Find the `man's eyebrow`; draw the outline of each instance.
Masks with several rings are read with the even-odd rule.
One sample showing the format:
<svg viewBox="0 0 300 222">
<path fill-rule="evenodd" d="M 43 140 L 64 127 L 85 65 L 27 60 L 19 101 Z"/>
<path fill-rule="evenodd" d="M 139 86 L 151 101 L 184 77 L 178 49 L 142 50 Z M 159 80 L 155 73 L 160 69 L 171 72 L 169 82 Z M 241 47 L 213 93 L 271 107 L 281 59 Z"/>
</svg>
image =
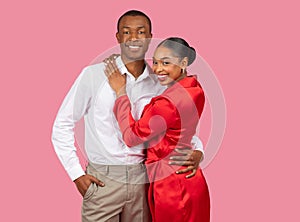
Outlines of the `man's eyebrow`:
<svg viewBox="0 0 300 222">
<path fill-rule="evenodd" d="M 120 28 L 125 29 L 129 29 L 134 27 L 124 26 Z M 145 26 L 138 26 L 137 29 L 141 29 L 146 27 Z"/>
</svg>

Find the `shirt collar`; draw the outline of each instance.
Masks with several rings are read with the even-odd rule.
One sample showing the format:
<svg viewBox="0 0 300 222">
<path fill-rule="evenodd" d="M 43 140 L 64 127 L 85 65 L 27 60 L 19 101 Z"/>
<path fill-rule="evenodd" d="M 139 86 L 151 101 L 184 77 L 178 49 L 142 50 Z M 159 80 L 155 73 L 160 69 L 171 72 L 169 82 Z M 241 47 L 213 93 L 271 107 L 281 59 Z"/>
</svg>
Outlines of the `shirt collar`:
<svg viewBox="0 0 300 222">
<path fill-rule="evenodd" d="M 153 82 L 154 83 L 158 82 L 157 81 L 156 75 L 152 73 L 152 69 L 151 68 L 146 61 L 146 66 L 143 72 L 138 78 L 136 81 L 138 82 L 143 80 L 147 78 L 150 78 Z M 126 73 L 129 74 L 130 78 L 133 78 L 135 81 L 135 78 L 128 70 L 123 62 L 120 55 L 116 59 L 116 64 L 120 71 L 122 75 Z"/>
</svg>

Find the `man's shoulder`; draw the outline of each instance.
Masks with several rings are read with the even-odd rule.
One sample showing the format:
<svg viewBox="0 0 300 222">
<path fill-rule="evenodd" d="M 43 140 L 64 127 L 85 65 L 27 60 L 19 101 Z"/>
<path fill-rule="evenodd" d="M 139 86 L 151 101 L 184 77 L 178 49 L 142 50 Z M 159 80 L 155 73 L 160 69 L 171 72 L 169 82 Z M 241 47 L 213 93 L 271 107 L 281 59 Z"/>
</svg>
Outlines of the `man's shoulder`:
<svg viewBox="0 0 300 222">
<path fill-rule="evenodd" d="M 100 62 L 102 63 L 92 64 L 87 66 L 83 68 L 81 74 L 82 78 L 102 78 L 106 77 L 104 71 L 105 68 L 104 63 Z"/>
<path fill-rule="evenodd" d="M 78 80 L 80 84 L 89 85 L 94 85 L 94 86 L 103 82 L 106 78 L 104 71 L 104 64 L 102 63 L 98 63 L 96 64 L 92 64 L 84 67 L 81 72 L 77 79 L 77 82 Z"/>
<path fill-rule="evenodd" d="M 86 65 L 83 69 L 83 72 L 96 73 L 100 72 L 104 72 L 104 69 L 105 67 L 103 62 L 99 63 L 93 64 L 91 64 L 87 66 Z"/>
</svg>

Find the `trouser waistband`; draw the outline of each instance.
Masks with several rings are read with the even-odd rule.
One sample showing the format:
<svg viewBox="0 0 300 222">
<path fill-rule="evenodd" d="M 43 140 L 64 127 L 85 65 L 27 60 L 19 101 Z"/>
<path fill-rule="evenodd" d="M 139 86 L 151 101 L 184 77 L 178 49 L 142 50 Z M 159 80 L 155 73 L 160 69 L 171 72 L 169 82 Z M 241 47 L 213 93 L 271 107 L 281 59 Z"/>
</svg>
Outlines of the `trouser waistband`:
<svg viewBox="0 0 300 222">
<path fill-rule="evenodd" d="M 87 173 L 95 176 L 100 178 L 102 176 L 101 175 L 114 180 L 125 183 L 138 183 L 136 184 L 144 183 L 148 183 L 148 179 L 146 171 L 146 168 L 144 164 L 122 165 L 102 165 L 89 162 L 88 166 L 87 167 Z"/>
<path fill-rule="evenodd" d="M 107 165 L 97 164 L 89 162 L 88 165 L 88 167 L 92 170 L 98 171 L 101 172 L 116 172 L 133 171 L 140 170 L 144 171 L 146 168 L 144 164 L 143 163 L 128 165 Z"/>
</svg>

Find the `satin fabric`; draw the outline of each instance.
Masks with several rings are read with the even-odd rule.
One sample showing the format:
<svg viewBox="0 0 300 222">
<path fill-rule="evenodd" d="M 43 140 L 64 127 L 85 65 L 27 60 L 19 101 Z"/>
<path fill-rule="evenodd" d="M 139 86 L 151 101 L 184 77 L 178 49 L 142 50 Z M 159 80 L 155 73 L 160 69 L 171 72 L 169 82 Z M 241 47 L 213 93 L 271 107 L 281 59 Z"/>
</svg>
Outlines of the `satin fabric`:
<svg viewBox="0 0 300 222">
<path fill-rule="evenodd" d="M 196 128 L 204 106 L 204 92 L 195 77 L 189 76 L 179 81 L 167 89 L 159 96 L 153 98 L 149 104 L 145 106 L 142 116 L 139 120 L 134 120 L 131 114 L 131 109 L 130 102 L 127 96 L 123 96 L 117 99 L 115 103 L 114 112 L 119 124 L 125 143 L 130 147 L 145 142 L 147 143 L 147 158 L 146 163 L 150 185 L 148 195 L 149 205 L 153 221 L 158 222 L 166 221 L 179 222 L 208 222 L 210 217 L 210 203 L 208 189 L 206 182 L 201 170 L 199 169 L 194 177 L 187 179 L 185 178 L 186 174 L 177 174 L 175 173 L 180 167 L 167 164 L 169 161 L 169 156 L 173 154 L 175 148 L 191 148 L 191 140 L 196 131 Z"/>
</svg>

